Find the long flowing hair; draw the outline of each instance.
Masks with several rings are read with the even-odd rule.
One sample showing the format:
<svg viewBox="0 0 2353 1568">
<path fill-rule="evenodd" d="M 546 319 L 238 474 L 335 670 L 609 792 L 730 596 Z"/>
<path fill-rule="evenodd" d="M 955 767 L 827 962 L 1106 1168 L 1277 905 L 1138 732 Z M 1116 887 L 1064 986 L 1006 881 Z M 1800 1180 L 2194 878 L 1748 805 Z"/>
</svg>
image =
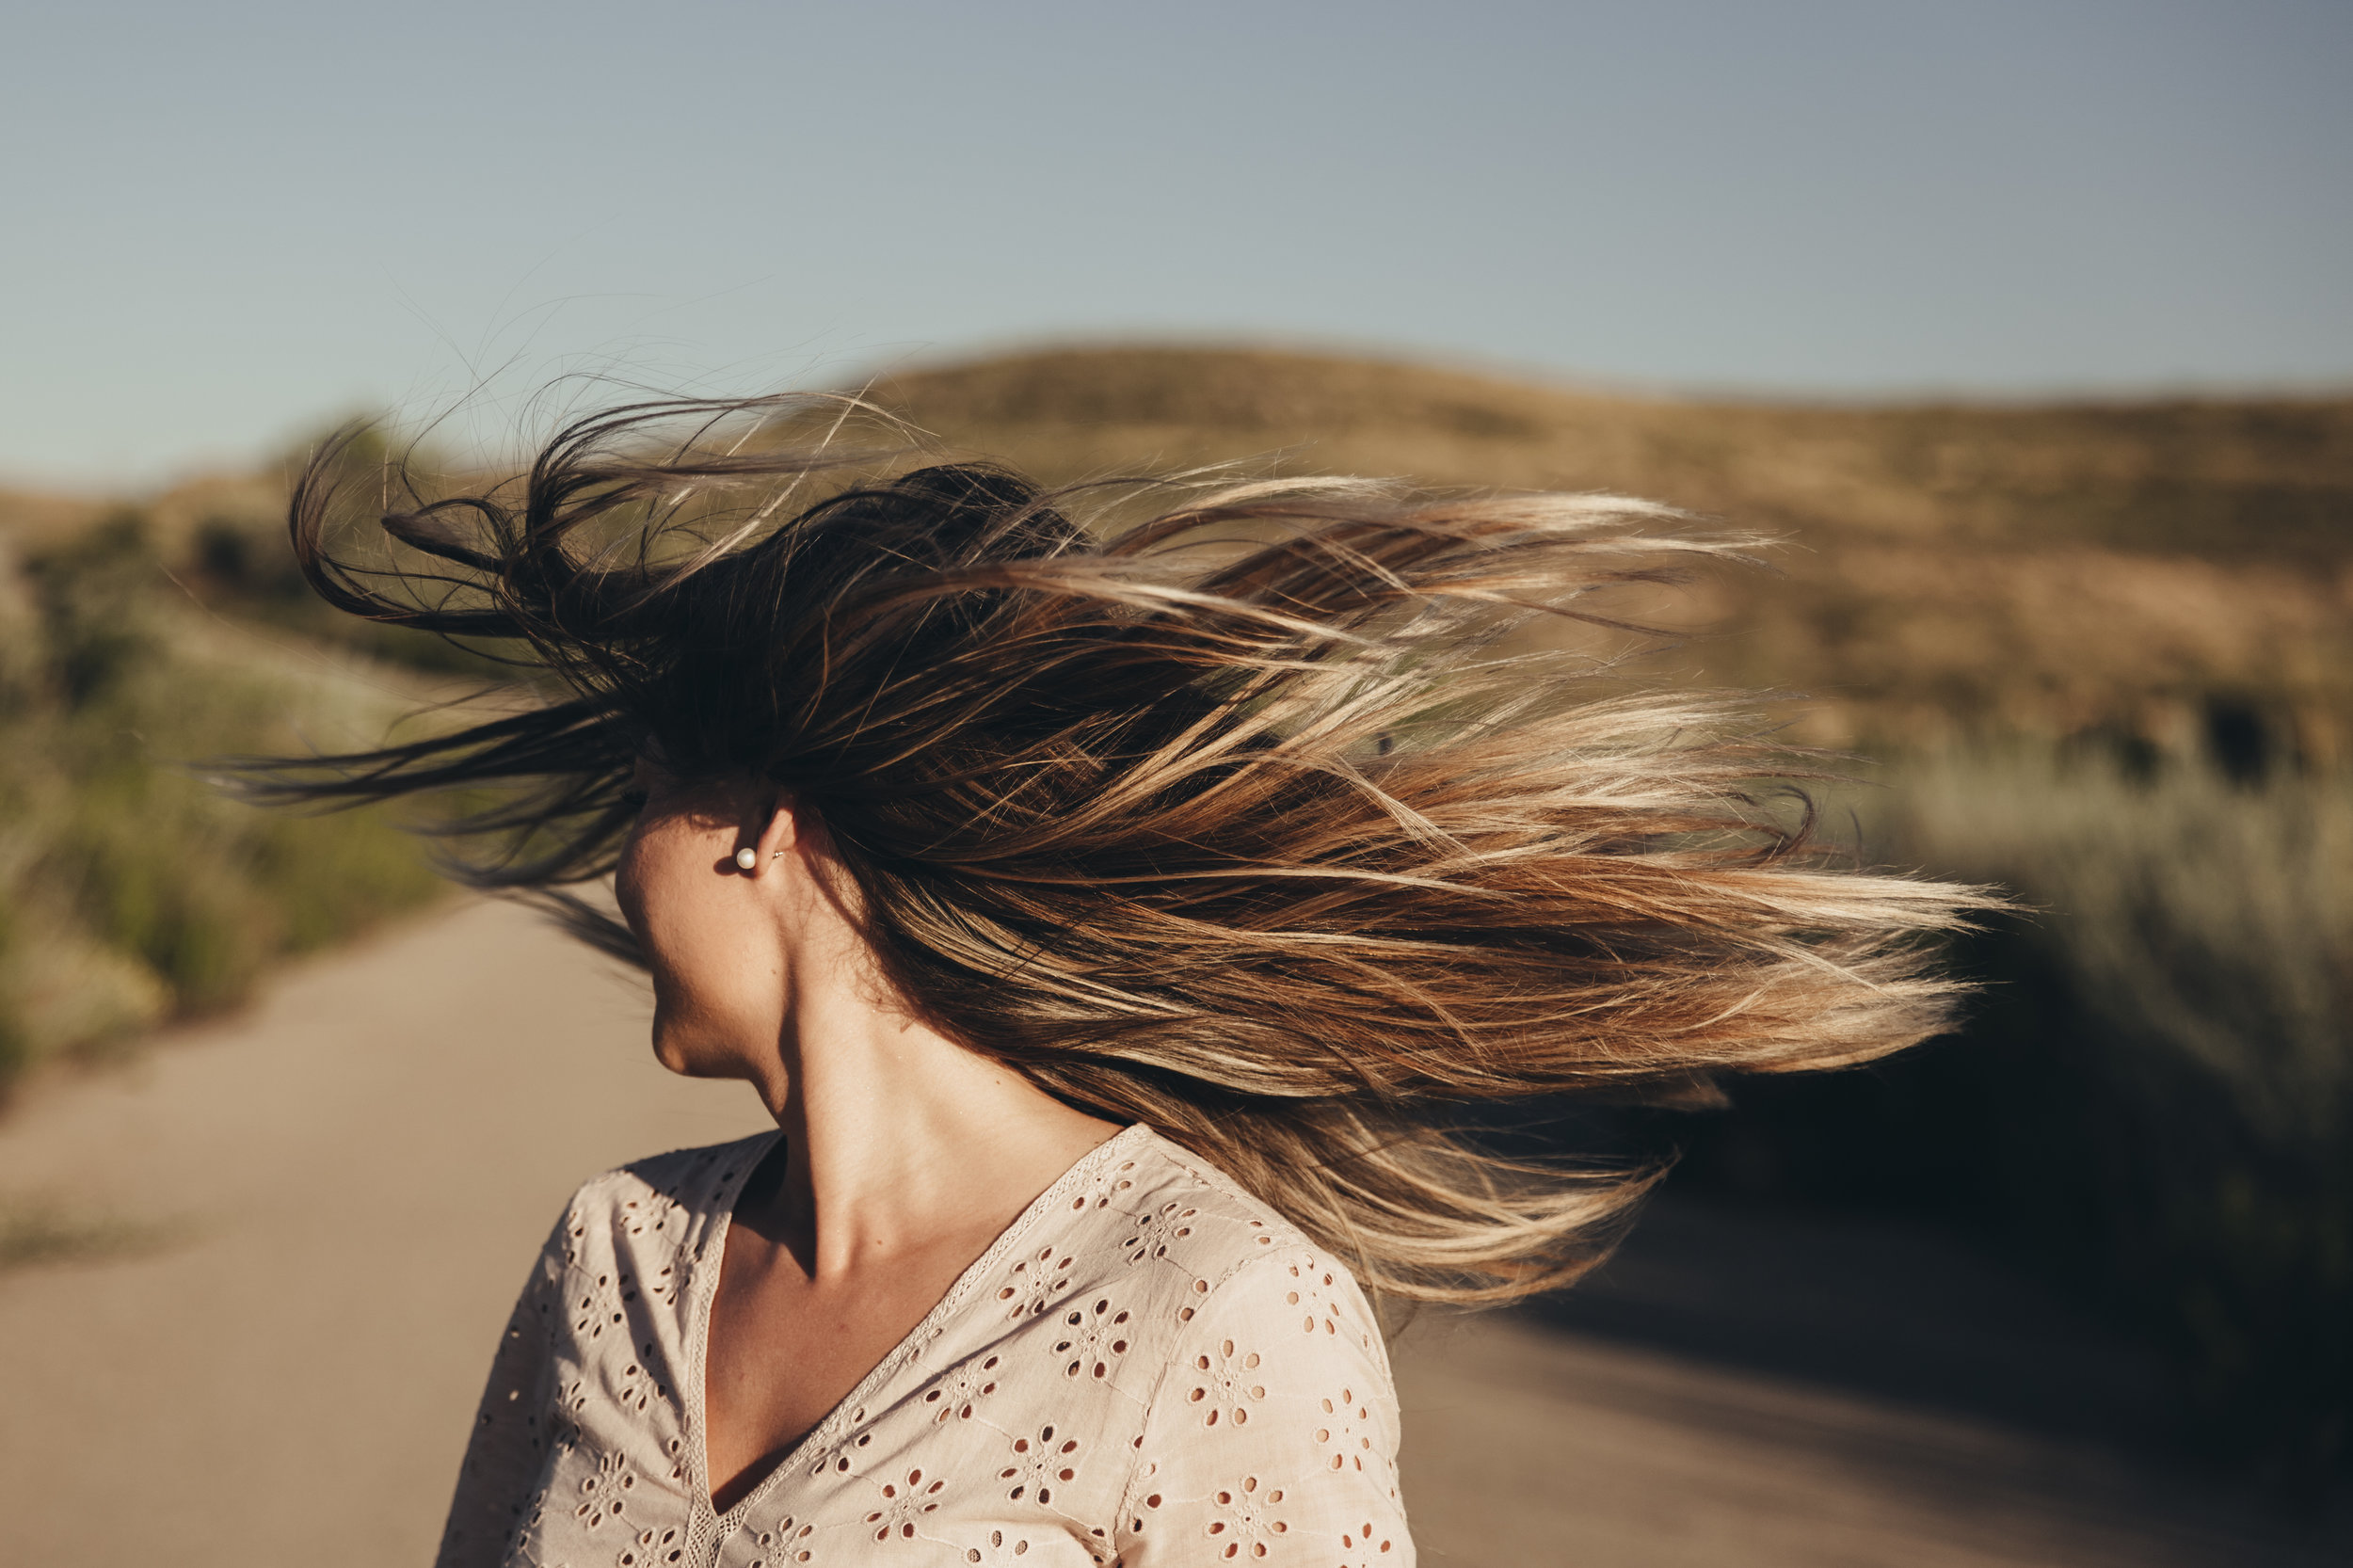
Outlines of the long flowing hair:
<svg viewBox="0 0 2353 1568">
<path fill-rule="evenodd" d="M 871 441 L 808 437 L 823 400 L 642 403 L 571 423 L 515 481 L 377 510 L 387 541 L 344 551 L 347 467 L 324 451 L 296 488 L 290 532 L 312 586 L 343 611 L 499 649 L 536 673 L 537 700 L 463 727 L 356 754 L 248 763 L 248 788 L 277 802 L 349 803 L 452 791 L 472 805 L 439 821 L 464 880 L 556 904 L 574 932 L 623 959 L 637 955 L 630 932 L 576 891 L 609 875 L 634 814 L 632 764 L 648 745 L 682 776 L 763 778 L 822 822 L 854 888 L 865 936 L 905 1007 L 1071 1105 L 1152 1128 L 1230 1174 L 1392 1298 L 1503 1302 L 1560 1284 L 1598 1260 L 1657 1167 L 1504 1156 L 1481 1131 L 1482 1108 L 1545 1096 L 1619 1101 L 1705 1096 L 1713 1074 L 1833 1068 L 1897 1050 L 1942 1029 L 1956 988 L 1929 964 L 1926 938 L 1966 920 L 1977 890 L 1848 868 L 1819 848 L 1785 781 L 1807 771 L 1732 699 L 1640 683 L 1560 627 L 1624 632 L 1609 595 L 1742 550 L 1666 507 L 1599 494 L 1425 495 L 1366 481 L 1096 483 L 1047 493 L 993 465 L 913 462 Z"/>
</svg>

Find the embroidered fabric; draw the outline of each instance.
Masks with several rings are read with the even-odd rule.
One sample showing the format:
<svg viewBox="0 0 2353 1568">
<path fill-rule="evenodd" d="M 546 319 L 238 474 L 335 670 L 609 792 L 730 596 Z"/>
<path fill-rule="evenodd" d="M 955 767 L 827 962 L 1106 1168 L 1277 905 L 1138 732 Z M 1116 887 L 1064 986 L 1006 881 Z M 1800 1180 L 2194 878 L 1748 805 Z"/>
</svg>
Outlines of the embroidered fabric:
<svg viewBox="0 0 2353 1568">
<path fill-rule="evenodd" d="M 1030 1206 L 917 1327 L 754 1491 L 722 1515 L 712 1507 L 701 1442 L 702 1355 L 728 1214 L 739 1189 L 776 1135 L 648 1159 L 584 1185 L 542 1249 L 494 1359 L 438 1559 L 440 1568 L 833 1568 L 861 1564 L 1021 1564 L 1023 1568 L 1181 1568 L 1210 1563 L 1405 1568 L 1415 1560 L 1396 1481 L 1397 1408 L 1385 1352 L 1369 1307 L 1348 1272 L 1233 1182 L 1139 1125 L 1096 1147 Z"/>
</svg>

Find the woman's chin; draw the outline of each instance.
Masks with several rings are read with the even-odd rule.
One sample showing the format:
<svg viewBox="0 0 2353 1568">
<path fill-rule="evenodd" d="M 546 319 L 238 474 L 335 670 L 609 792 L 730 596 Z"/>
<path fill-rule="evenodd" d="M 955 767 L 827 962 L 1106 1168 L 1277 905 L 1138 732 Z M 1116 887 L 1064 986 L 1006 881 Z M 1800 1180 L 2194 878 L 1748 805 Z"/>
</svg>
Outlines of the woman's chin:
<svg viewBox="0 0 2353 1568">
<path fill-rule="evenodd" d="M 744 1078 L 750 1076 L 742 1053 L 729 1042 L 714 1039 L 690 1026 L 667 1022 L 657 1013 L 652 1032 L 652 1051 L 658 1063 L 669 1071 L 685 1077 L 710 1079 Z"/>
</svg>

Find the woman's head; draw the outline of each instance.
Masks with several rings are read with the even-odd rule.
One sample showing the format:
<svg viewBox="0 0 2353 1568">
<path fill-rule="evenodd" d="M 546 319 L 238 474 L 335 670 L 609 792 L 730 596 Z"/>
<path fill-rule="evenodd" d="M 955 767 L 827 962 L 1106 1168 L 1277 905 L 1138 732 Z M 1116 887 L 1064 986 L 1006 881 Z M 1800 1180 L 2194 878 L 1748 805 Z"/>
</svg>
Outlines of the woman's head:
<svg viewBox="0 0 2353 1568">
<path fill-rule="evenodd" d="M 294 504 L 295 544 L 315 586 L 348 611 L 461 636 L 495 638 L 555 678 L 546 703 L 448 735 L 274 773 L 281 795 L 349 800 L 463 787 L 499 795 L 454 828 L 493 847 L 468 863 L 473 881 L 554 898 L 620 868 L 632 935 L 571 899 L 574 928 L 677 983 L 704 957 L 664 948 L 671 872 L 774 851 L 759 811 L 804 844 L 817 833 L 845 916 L 886 984 L 934 1027 L 1090 1112 L 1147 1122 L 1225 1166 L 1386 1289 L 1423 1296 L 1515 1295 L 1597 1256 L 1599 1225 L 1641 1186 L 1634 1173 L 1517 1169 L 1485 1158 L 1454 1128 L 1484 1102 L 1556 1094 L 1621 1097 L 1683 1092 L 1713 1070 L 1789 1070 L 1865 1060 L 1934 1030 L 1950 988 L 1923 971 L 1909 939 L 1956 920 L 1964 889 L 1831 871 L 1755 801 L 1785 760 L 1741 734 L 1719 701 L 1640 690 L 1542 628 L 1610 625 L 1597 596 L 1728 550 L 1657 506 L 1590 495 L 1418 499 L 1359 482 L 1143 488 L 1148 509 L 1121 522 L 1112 486 L 1047 496 L 998 469 L 947 464 L 799 495 L 852 463 L 778 436 L 776 404 L 655 406 L 574 425 L 511 488 L 408 506 L 382 525 L 419 554 L 363 570 L 328 549 L 329 466 L 314 467 Z M 669 1023 L 679 1053 L 746 1022 L 680 1016 Z M 722 901 L 700 942 L 753 942 Z"/>
<path fill-rule="evenodd" d="M 888 597 L 919 573 L 952 570 L 993 559 L 1035 560 L 1076 546 L 1083 537 L 1009 474 L 967 464 L 917 470 L 882 486 L 841 491 L 776 532 L 705 559 L 661 595 L 597 572 L 574 574 L 544 597 L 550 622 L 627 627 L 624 636 L 550 638 L 545 647 L 574 687 L 601 698 L 606 730 L 637 738 L 622 808 L 636 808 L 614 852 L 615 889 L 628 933 L 654 984 L 656 1054 L 676 1071 L 759 1077 L 814 969 L 873 968 L 871 952 L 851 952 L 861 902 L 824 830 L 826 812 L 844 808 L 844 782 L 887 772 L 883 765 L 829 760 L 827 749 L 857 745 L 840 721 L 904 735 L 905 716 L 890 707 L 908 673 L 956 667 L 984 656 L 989 596 L 972 593 L 877 611 L 876 580 Z M 844 621 L 871 621 L 862 639 L 827 638 Z M 600 838 L 605 823 L 591 818 L 584 837 Z M 823 690 L 807 670 L 830 669 Z M 878 971 L 859 983 L 889 988 Z"/>
</svg>

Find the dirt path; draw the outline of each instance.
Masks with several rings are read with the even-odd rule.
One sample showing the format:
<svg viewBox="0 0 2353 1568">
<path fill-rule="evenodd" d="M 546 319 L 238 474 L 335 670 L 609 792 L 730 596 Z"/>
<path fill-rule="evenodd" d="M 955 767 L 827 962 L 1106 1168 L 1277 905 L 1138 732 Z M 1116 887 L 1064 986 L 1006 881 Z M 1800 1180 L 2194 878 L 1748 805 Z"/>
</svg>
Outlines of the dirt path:
<svg viewBox="0 0 2353 1568">
<path fill-rule="evenodd" d="M 0 1123 L 0 1204 L 120 1230 L 128 1244 L 0 1273 L 0 1565 L 416 1565 L 427 1561 L 488 1351 L 524 1267 L 565 1195 L 581 1177 L 634 1155 L 756 1130 L 763 1114 L 741 1088 L 671 1080 L 647 1057 L 638 995 L 597 961 L 509 907 L 476 904 L 293 974 L 250 1015 L 167 1042 L 125 1072 L 48 1086 Z M 2177 1515 L 2156 1484 L 2084 1453 L 1988 1428 L 1589 1340 L 1514 1320 L 1419 1323 L 1399 1349 L 1411 1503 L 1427 1561 L 1599 1568 L 2195 1564 L 2289 1560 Z"/>
</svg>

